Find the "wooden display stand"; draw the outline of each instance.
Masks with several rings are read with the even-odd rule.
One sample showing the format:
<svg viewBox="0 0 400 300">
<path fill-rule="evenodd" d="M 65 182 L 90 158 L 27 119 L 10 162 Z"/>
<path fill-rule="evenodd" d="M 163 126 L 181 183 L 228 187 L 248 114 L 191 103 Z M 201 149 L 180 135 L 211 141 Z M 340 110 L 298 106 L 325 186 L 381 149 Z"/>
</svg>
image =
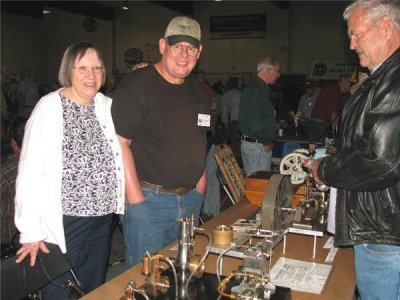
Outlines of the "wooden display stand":
<svg viewBox="0 0 400 300">
<path fill-rule="evenodd" d="M 259 171 L 245 179 L 243 174 L 229 146 L 222 144 L 215 147 L 214 157 L 223 176 L 230 193 L 235 203 L 237 203 L 246 197 L 250 203 L 258 205 L 262 203 L 265 191 L 267 187 L 269 179 L 275 173 L 269 172 Z M 294 186 L 293 199 L 292 204 L 295 206 L 305 197 L 305 186 Z"/>
<path fill-rule="evenodd" d="M 245 180 L 242 172 L 230 147 L 224 144 L 215 146 L 214 157 L 227 185 L 235 203 L 237 203 L 244 198 Z"/>
<path fill-rule="evenodd" d="M 313 294 L 291 290 L 292 300 L 312 300 L 316 299 L 331 300 L 353 300 L 355 288 L 355 277 L 353 256 L 353 252 L 352 248 L 340 248 L 337 253 L 332 263 L 333 268 L 324 289 L 321 294 Z M 317 239 L 317 248 L 316 257 L 312 259 L 313 237 L 309 236 L 294 234 L 288 234 L 286 240 L 286 250 L 284 255 L 283 250 L 283 243 L 281 242 L 274 248 L 272 256 L 272 265 L 282 256 L 295 259 L 319 263 L 326 263 L 325 260 L 330 250 L 322 248 L 328 238 L 327 235 Z M 145 283 L 145 278 L 141 273 L 141 264 L 138 264 L 103 285 L 81 299 L 88 300 L 111 299 L 118 299 L 123 295 L 128 282 L 134 279 L 139 287 Z M 205 223 L 203 227 L 205 231 L 211 234 L 214 227 L 218 225 L 230 225 L 239 219 L 248 217 L 257 211 L 258 206 L 249 203 L 246 199 L 228 209 L 218 216 Z M 236 270 L 243 262 L 240 258 L 226 257 L 223 261 L 223 266 L 222 275 L 228 275 L 232 270 Z M 195 248 L 194 253 L 200 255 L 204 254 L 207 243 L 207 238 L 201 235 L 196 235 Z M 210 254 L 206 260 L 206 272 L 211 273 L 215 273 L 216 267 L 216 261 L 218 256 L 214 254 Z M 176 257 L 178 251 L 170 250 L 173 243 L 162 250 L 161 253 L 170 257 Z"/>
</svg>

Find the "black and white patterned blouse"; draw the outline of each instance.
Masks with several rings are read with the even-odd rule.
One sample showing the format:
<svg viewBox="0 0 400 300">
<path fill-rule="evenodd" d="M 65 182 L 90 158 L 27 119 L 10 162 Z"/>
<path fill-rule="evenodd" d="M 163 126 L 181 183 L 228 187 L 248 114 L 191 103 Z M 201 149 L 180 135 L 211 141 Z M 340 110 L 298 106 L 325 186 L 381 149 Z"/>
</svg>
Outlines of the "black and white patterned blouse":
<svg viewBox="0 0 400 300">
<path fill-rule="evenodd" d="M 111 147 L 108 143 L 96 117 L 94 101 L 88 106 L 83 106 L 79 105 L 60 94 L 63 108 L 63 128 L 64 132 L 62 148 L 63 158 L 62 185 L 62 206 L 64 215 L 73 216 L 99 216 L 109 214 L 115 212 L 117 207 L 117 178 L 115 168 L 115 163 Z"/>
</svg>

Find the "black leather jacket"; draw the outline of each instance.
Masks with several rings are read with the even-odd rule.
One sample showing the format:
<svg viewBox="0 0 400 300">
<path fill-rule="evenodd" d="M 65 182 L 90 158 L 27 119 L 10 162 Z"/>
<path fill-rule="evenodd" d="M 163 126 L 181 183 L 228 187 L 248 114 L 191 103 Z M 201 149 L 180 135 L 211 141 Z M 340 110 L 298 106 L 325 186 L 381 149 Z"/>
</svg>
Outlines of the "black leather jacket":
<svg viewBox="0 0 400 300">
<path fill-rule="evenodd" d="M 335 245 L 350 245 L 364 243 L 388 244 L 400 246 L 400 47 L 374 72 L 346 102 L 342 113 L 337 148 L 337 154 L 329 156 L 321 161 L 318 171 L 320 178 L 328 185 L 337 187 L 336 226 Z"/>
</svg>

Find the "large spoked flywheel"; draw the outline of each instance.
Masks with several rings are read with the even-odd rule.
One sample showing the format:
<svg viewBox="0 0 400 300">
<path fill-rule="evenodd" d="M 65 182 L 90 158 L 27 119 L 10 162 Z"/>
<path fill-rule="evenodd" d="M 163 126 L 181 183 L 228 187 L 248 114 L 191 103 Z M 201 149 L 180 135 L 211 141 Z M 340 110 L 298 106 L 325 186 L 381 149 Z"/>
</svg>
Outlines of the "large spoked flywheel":
<svg viewBox="0 0 400 300">
<path fill-rule="evenodd" d="M 292 202 L 292 195 L 293 195 L 290 178 L 289 176 L 280 174 L 273 174 L 270 178 L 268 182 L 267 186 L 265 190 L 264 197 L 262 205 L 262 229 L 272 230 L 276 231 L 282 229 L 288 220 L 289 214 L 288 210 L 284 210 L 281 208 L 291 208 Z"/>
<path fill-rule="evenodd" d="M 290 175 L 290 180 L 292 184 L 300 184 L 304 183 L 307 176 L 307 173 L 303 170 L 302 165 L 305 159 L 309 158 L 308 157 L 305 153 L 299 152 L 293 152 L 283 157 L 280 163 L 280 174 L 286 175 Z"/>
</svg>

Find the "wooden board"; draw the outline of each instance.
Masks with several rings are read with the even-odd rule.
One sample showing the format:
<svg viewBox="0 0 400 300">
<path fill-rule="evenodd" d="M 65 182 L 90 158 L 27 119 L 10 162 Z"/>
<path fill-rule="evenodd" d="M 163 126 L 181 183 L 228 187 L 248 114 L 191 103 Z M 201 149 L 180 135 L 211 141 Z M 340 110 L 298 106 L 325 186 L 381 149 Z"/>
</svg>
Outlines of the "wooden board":
<svg viewBox="0 0 400 300">
<path fill-rule="evenodd" d="M 214 157 L 221 172 L 231 193 L 234 200 L 237 203 L 242 200 L 244 196 L 245 184 L 245 180 L 242 172 L 230 147 L 224 144 L 215 146 Z"/>
</svg>

